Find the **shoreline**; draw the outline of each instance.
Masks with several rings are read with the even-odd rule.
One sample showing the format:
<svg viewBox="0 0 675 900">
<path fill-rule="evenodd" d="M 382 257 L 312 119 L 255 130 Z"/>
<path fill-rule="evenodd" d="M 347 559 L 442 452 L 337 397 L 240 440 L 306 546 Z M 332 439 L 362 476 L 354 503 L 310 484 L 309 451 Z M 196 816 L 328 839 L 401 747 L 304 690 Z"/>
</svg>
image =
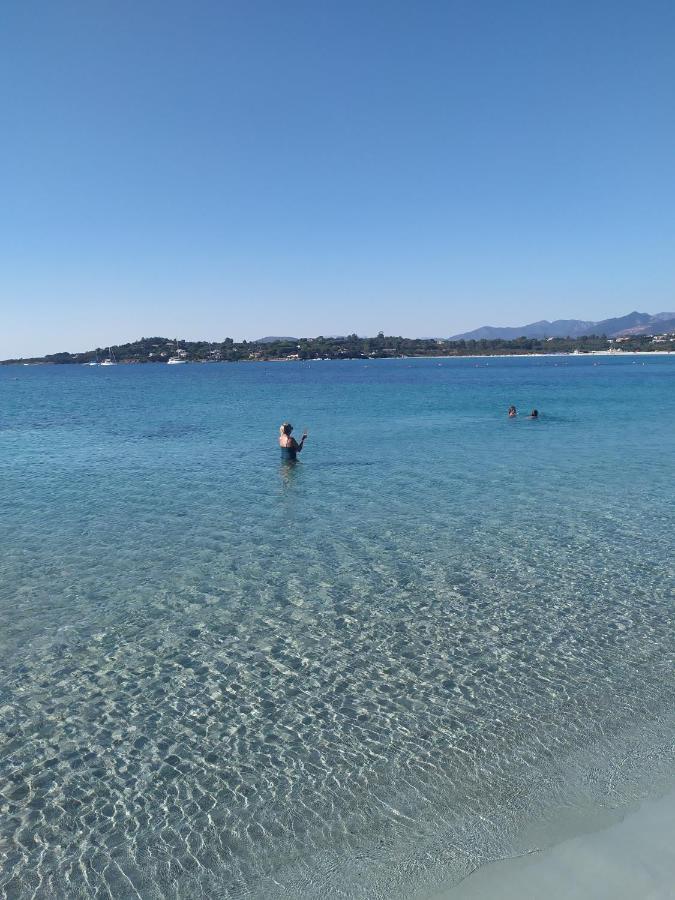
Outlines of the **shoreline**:
<svg viewBox="0 0 675 900">
<path fill-rule="evenodd" d="M 667 350 L 646 351 L 642 350 L 627 351 L 605 350 L 594 350 L 585 352 L 519 353 L 469 354 L 457 355 L 407 355 L 397 356 L 294 359 L 283 357 L 274 357 L 259 359 L 219 360 L 185 360 L 189 364 L 207 365 L 242 363 L 250 364 L 257 363 L 292 363 L 337 362 L 354 361 L 368 363 L 383 361 L 419 359 L 424 360 L 474 360 L 507 358 L 511 359 L 526 358 L 570 358 L 607 357 L 620 358 L 641 356 L 650 357 L 668 357 L 675 356 L 675 351 Z M 60 363 L 49 361 L 34 361 L 26 362 L 18 360 L 15 361 L 0 361 L 0 367 L 21 366 L 25 367 L 48 366 L 68 367 L 87 366 L 87 363 L 72 362 Z M 119 366 L 139 365 L 166 366 L 166 361 L 159 362 L 140 360 L 120 360 L 115 364 Z"/>
<path fill-rule="evenodd" d="M 457 885 L 437 888 L 426 900 L 484 900 L 498 896 L 504 900 L 586 900 L 630 900 L 675 898 L 675 855 L 672 850 L 675 833 L 675 787 L 658 799 L 645 799 L 618 819 L 595 830 L 578 832 L 545 849 L 524 851 L 522 855 L 484 863 Z"/>
</svg>

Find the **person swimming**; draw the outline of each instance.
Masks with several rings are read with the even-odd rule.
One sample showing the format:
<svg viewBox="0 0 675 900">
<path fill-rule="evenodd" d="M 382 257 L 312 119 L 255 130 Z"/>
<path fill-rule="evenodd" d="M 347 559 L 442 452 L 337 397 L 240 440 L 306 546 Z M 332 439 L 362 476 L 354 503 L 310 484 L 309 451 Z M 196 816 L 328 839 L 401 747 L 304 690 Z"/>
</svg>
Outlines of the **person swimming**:
<svg viewBox="0 0 675 900">
<path fill-rule="evenodd" d="M 296 460 L 297 454 L 302 451 L 307 435 L 307 431 L 305 430 L 299 443 L 292 436 L 293 426 L 289 423 L 285 421 L 280 427 L 279 445 L 281 449 L 281 456 L 282 460 Z"/>
<path fill-rule="evenodd" d="M 533 409 L 532 410 L 529 416 L 530 419 L 537 419 L 539 416 L 537 408 Z"/>
<path fill-rule="evenodd" d="M 509 418 L 513 418 L 517 416 L 517 411 L 515 406 L 511 405 L 508 410 L 508 416 Z"/>
</svg>

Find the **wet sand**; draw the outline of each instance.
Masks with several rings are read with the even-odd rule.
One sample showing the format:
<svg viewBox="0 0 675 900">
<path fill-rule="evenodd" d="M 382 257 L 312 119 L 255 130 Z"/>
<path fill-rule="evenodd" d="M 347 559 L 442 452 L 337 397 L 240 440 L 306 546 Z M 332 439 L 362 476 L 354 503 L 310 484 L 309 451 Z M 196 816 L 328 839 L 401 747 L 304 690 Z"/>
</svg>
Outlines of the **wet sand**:
<svg viewBox="0 0 675 900">
<path fill-rule="evenodd" d="M 571 838 L 543 852 L 487 864 L 479 869 L 460 884 L 434 894 L 432 900 L 487 900 L 498 897 L 502 900 L 644 900 L 673 900 L 675 896 L 675 791 L 657 801 L 646 801 L 619 822 L 603 830 Z"/>
</svg>

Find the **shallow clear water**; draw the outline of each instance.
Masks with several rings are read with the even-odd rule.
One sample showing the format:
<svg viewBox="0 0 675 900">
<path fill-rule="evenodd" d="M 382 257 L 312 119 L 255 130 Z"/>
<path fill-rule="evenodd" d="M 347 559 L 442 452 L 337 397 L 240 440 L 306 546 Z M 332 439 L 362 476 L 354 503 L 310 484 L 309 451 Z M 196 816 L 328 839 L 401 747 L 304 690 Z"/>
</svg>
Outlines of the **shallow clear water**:
<svg viewBox="0 0 675 900">
<path fill-rule="evenodd" d="M 0 367 L 0 892 L 7 897 L 406 897 L 445 879 L 460 879 L 484 860 L 520 851 L 529 823 L 627 803 L 672 767 L 675 631 L 673 627 L 675 359 L 605 357 L 119 367 Z M 306 451 L 294 467 L 279 464 L 277 426 L 284 418 L 311 429 Z M 522 411 L 516 422 L 504 416 L 510 402 Z M 543 414 L 538 422 L 522 417 L 535 404 Z"/>
</svg>

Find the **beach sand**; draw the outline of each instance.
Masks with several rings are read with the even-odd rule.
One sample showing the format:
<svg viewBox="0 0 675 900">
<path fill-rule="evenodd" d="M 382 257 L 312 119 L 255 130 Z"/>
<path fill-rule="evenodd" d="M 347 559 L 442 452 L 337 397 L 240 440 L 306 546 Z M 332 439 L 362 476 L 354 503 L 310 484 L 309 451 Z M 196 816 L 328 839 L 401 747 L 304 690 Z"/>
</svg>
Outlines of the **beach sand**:
<svg viewBox="0 0 675 900">
<path fill-rule="evenodd" d="M 657 801 L 646 801 L 635 811 L 629 812 L 623 820 L 600 831 L 570 838 L 543 852 L 487 864 L 479 869 L 458 885 L 435 893 L 431 900 L 488 900 L 493 897 L 502 900 L 553 900 L 675 900 L 675 791 Z"/>
</svg>

